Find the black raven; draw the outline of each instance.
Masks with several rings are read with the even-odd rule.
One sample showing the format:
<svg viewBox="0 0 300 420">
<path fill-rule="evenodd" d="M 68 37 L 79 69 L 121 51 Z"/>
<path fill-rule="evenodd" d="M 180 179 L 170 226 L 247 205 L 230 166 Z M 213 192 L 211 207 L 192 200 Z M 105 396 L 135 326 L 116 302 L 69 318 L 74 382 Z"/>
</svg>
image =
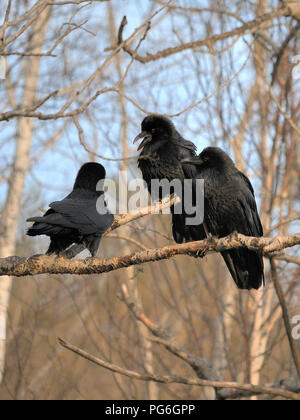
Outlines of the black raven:
<svg viewBox="0 0 300 420">
<path fill-rule="evenodd" d="M 183 183 L 184 179 L 193 179 L 196 175 L 197 171 L 193 165 L 186 165 L 182 166 L 181 160 L 196 156 L 196 146 L 191 142 L 186 140 L 179 134 L 171 120 L 161 115 L 151 114 L 144 119 L 141 126 L 142 132 L 135 138 L 134 143 L 143 139 L 137 150 L 142 150 L 138 160 L 138 165 L 147 184 L 150 195 L 151 193 L 151 181 L 155 179 L 160 180 L 166 179 L 171 182 L 177 179 Z M 204 230 L 199 238 L 199 227 L 197 233 L 197 239 L 194 235 L 194 227 L 185 226 L 186 215 L 184 213 L 180 214 L 175 214 L 175 210 L 172 206 L 172 227 L 174 240 L 178 243 L 187 242 L 198 239 L 204 239 L 205 235 Z M 160 191 L 160 199 L 163 198 Z"/>
<path fill-rule="evenodd" d="M 207 236 L 224 237 L 236 232 L 249 236 L 259 237 L 263 237 L 263 228 L 259 216 L 255 199 L 254 190 L 249 179 L 241 172 L 236 167 L 234 163 L 228 155 L 222 150 L 218 148 L 210 147 L 202 152 L 199 156 L 186 159 L 181 162 L 184 164 L 194 164 L 197 169 L 197 178 L 205 180 L 205 205 L 204 226 Z M 263 257 L 261 252 L 255 252 L 244 248 L 240 248 L 221 253 L 233 278 L 237 285 L 241 289 L 259 289 L 264 282 L 264 266 Z"/>
<path fill-rule="evenodd" d="M 61 201 L 54 202 L 48 206 L 51 208 L 41 217 L 34 217 L 27 220 L 29 222 L 34 222 L 33 226 L 27 230 L 27 235 L 32 236 L 45 235 L 50 237 L 51 241 L 47 254 L 60 254 L 73 244 L 84 244 L 94 258 L 98 250 L 103 233 L 111 226 L 114 220 L 114 216 L 107 210 L 102 189 L 97 192 L 97 183 L 105 179 L 106 173 L 104 167 L 97 163 L 86 163 L 81 168 L 78 173 L 72 192 L 65 198 Z"/>
</svg>

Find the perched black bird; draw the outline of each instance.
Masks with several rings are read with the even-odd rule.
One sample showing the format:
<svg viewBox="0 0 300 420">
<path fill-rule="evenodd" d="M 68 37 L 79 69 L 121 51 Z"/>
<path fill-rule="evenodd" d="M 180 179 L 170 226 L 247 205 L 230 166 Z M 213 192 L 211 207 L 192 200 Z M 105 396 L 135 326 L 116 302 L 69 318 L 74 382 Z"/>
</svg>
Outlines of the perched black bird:
<svg viewBox="0 0 300 420">
<path fill-rule="evenodd" d="M 196 146 L 191 142 L 186 140 L 179 134 L 174 125 L 168 118 L 160 115 L 151 114 L 144 119 L 141 126 L 142 132 L 135 138 L 134 143 L 139 140 L 143 139 L 138 149 L 141 153 L 138 160 L 138 165 L 147 184 L 150 195 L 151 193 L 151 180 L 155 179 L 160 180 L 166 179 L 170 181 L 178 179 L 182 182 L 186 179 L 192 179 L 196 176 L 197 172 L 196 168 L 192 165 L 186 165 L 182 166 L 181 161 L 186 158 L 190 158 L 196 156 Z M 194 227 L 186 226 L 185 222 L 186 218 L 186 214 L 175 214 L 174 205 L 171 209 L 172 213 L 172 227 L 174 239 L 178 244 L 187 241 L 195 240 L 194 233 Z M 205 233 L 203 231 L 200 239 L 205 239 Z M 196 235 L 199 235 L 199 227 Z M 163 198 L 162 194 L 159 198 Z"/>
<path fill-rule="evenodd" d="M 104 180 L 106 175 L 104 167 L 97 163 L 87 163 L 80 168 L 72 192 L 61 201 L 50 203 L 50 209 L 41 217 L 34 217 L 27 220 L 29 222 L 34 222 L 33 226 L 28 229 L 27 235 L 32 236 L 45 235 L 50 237 L 51 241 L 47 254 L 58 254 L 64 251 L 73 244 L 83 244 L 90 252 L 94 257 L 97 253 L 103 233 L 112 225 L 114 218 L 107 209 L 102 190 L 98 192 L 96 189 L 98 182 Z"/>
<path fill-rule="evenodd" d="M 263 236 L 263 228 L 259 216 L 255 199 L 254 190 L 249 179 L 241 172 L 236 167 L 234 163 L 228 155 L 222 150 L 218 148 L 209 147 L 202 152 L 199 156 L 190 158 L 183 160 L 183 164 L 194 164 L 197 169 L 197 178 L 205 180 L 205 205 L 204 226 L 207 236 L 211 235 L 219 238 L 224 237 L 236 232 L 243 234 L 247 236 L 259 237 Z M 241 289 L 259 289 L 264 282 L 264 266 L 263 257 L 261 252 L 255 252 L 244 248 L 240 248 L 221 253 L 233 278 L 237 285 Z"/>
</svg>

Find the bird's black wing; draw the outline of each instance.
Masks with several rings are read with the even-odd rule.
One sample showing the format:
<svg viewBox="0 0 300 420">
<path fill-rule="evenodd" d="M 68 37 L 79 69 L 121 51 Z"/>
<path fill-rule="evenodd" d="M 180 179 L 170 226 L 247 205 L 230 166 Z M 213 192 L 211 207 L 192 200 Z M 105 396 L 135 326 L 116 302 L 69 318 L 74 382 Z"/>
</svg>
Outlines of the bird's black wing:
<svg viewBox="0 0 300 420">
<path fill-rule="evenodd" d="M 88 199 L 72 198 L 69 197 L 61 201 L 51 203 L 50 208 L 52 209 L 66 220 L 68 224 L 79 231 L 79 233 L 83 235 L 102 234 L 111 226 L 114 220 L 114 216 L 106 210 L 107 214 L 99 214 L 97 210 L 97 198 L 92 198 Z"/>
<path fill-rule="evenodd" d="M 191 164 L 184 163 L 182 166 L 183 173 L 186 180 L 192 180 L 191 184 L 187 184 L 186 183 L 185 190 L 185 199 L 187 199 L 187 193 L 189 194 L 188 197 L 192 196 L 192 204 L 195 208 L 198 203 L 196 203 L 196 199 L 197 195 L 196 191 L 197 187 L 197 179 L 201 179 L 202 177 L 195 165 Z M 204 240 L 207 236 L 203 224 L 199 225 L 191 225 L 185 228 L 189 231 L 190 241 L 195 241 Z M 191 142 L 184 140 L 184 146 L 181 150 L 181 161 L 187 158 L 192 157 L 196 155 L 196 146 Z M 192 192 L 186 190 L 191 185 Z M 195 214 L 188 216 L 191 217 L 195 217 Z"/>
<path fill-rule="evenodd" d="M 196 177 L 197 173 L 196 167 L 193 165 L 187 164 L 181 165 L 181 161 L 185 159 L 190 158 L 196 155 L 196 151 L 197 149 L 195 145 L 191 142 L 182 138 L 176 138 L 172 139 L 172 141 L 173 145 L 174 144 L 177 156 L 178 161 L 181 167 L 184 174 L 184 178 L 187 179 L 193 179 Z"/>
<path fill-rule="evenodd" d="M 184 137 L 178 136 L 177 138 L 173 137 L 172 138 L 172 143 L 182 149 L 184 149 L 188 151 L 194 155 L 196 154 L 196 151 L 197 149 L 194 143 L 183 138 Z"/>
<path fill-rule="evenodd" d="M 222 255 L 238 287 L 242 289 L 259 289 L 262 284 L 264 284 L 264 265 L 262 253 L 241 248 L 239 249 L 223 252 Z M 258 212 L 254 192 L 254 190 L 250 181 L 243 173 L 237 172 L 235 180 L 237 181 L 236 188 L 236 199 L 238 213 L 242 215 L 242 218 L 235 230 L 245 235 L 259 237 L 263 236 L 263 229 Z"/>
<path fill-rule="evenodd" d="M 252 194 L 254 198 L 255 196 L 255 194 L 254 189 L 249 179 L 245 174 L 240 171 L 238 171 L 237 174 L 245 183 Z"/>
<path fill-rule="evenodd" d="M 181 174 L 180 177 L 182 181 L 187 180 L 192 180 L 191 184 L 183 183 L 183 207 L 186 199 L 189 197 L 194 201 L 195 194 L 193 190 L 197 173 L 196 166 L 187 164 L 182 165 L 182 160 L 195 156 L 197 148 L 193 143 L 179 136 L 172 139 L 172 147 L 173 151 L 176 155 L 177 163 L 179 167 L 177 171 Z M 172 229 L 174 238 L 177 243 L 188 242 L 195 240 L 204 239 L 205 235 L 202 226 L 197 226 L 187 225 L 186 219 L 196 216 L 194 215 L 188 215 L 184 213 L 180 215 L 172 214 Z M 190 187 L 191 191 L 187 191 Z"/>
<path fill-rule="evenodd" d="M 245 214 L 245 218 L 248 223 L 248 231 L 249 229 L 248 235 L 251 236 L 259 237 L 263 236 L 263 229 L 259 215 L 255 198 L 255 195 L 253 187 L 250 181 L 242 172 L 238 172 L 237 174 L 241 192 L 243 196 L 240 196 L 240 203 L 242 207 Z"/>
<path fill-rule="evenodd" d="M 34 223 L 32 227 L 27 230 L 27 235 L 31 236 L 46 235 L 50 236 L 53 235 L 59 235 L 70 234 L 70 229 L 71 231 L 75 228 L 71 221 L 66 218 L 62 215 L 57 213 L 52 209 L 49 209 L 43 216 L 37 217 L 32 217 L 27 219 L 27 222 L 32 222 Z"/>
</svg>

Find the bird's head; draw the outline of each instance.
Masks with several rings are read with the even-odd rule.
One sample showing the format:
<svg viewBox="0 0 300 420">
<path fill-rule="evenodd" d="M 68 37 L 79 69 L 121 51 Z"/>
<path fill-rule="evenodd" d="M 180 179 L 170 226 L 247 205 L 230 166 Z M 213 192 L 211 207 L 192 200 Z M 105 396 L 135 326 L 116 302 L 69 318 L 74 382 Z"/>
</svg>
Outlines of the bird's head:
<svg viewBox="0 0 300 420">
<path fill-rule="evenodd" d="M 228 168 L 235 168 L 234 162 L 232 160 L 222 149 L 215 147 L 209 147 L 204 149 L 199 156 L 195 156 L 182 160 L 181 164 L 192 164 L 200 168 L 213 168 L 217 169 Z"/>
<path fill-rule="evenodd" d="M 74 189 L 87 189 L 92 191 L 96 191 L 96 188 L 99 181 L 105 179 L 106 173 L 105 169 L 100 163 L 91 162 L 83 165 L 78 172 L 74 186 Z"/>
<path fill-rule="evenodd" d="M 150 143 L 163 142 L 167 141 L 172 136 L 176 135 L 176 130 L 174 125 L 171 120 L 161 115 L 151 114 L 146 117 L 143 121 L 141 125 L 141 133 L 134 139 L 134 143 L 138 142 L 139 140 L 143 139 L 143 140 L 137 149 L 140 150 L 145 146 Z"/>
</svg>

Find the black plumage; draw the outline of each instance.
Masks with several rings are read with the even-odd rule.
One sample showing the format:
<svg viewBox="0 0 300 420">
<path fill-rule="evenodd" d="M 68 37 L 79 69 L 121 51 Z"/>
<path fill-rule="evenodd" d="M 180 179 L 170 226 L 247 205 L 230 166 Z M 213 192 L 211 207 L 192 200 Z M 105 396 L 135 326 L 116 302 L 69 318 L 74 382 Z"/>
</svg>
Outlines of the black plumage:
<svg viewBox="0 0 300 420">
<path fill-rule="evenodd" d="M 143 139 L 138 149 L 141 153 L 138 160 L 138 165 L 147 184 L 149 191 L 151 195 L 151 180 L 155 179 L 160 180 L 166 179 L 170 182 L 178 178 L 182 183 L 184 179 L 193 179 L 196 175 L 197 171 L 193 165 L 185 165 L 184 169 L 181 163 L 182 159 L 193 157 L 196 155 L 196 148 L 193 143 L 183 138 L 176 129 L 173 123 L 166 117 L 159 115 L 151 114 L 144 119 L 141 126 L 142 132 L 135 138 L 134 142 Z M 178 243 L 195 240 L 194 233 L 194 227 L 186 226 L 185 222 L 186 218 L 186 214 L 175 214 L 175 208 L 172 206 L 172 228 L 174 240 Z M 206 236 L 202 231 L 202 239 Z M 199 227 L 196 234 L 199 236 Z M 159 199 L 163 198 L 161 193 Z"/>
<path fill-rule="evenodd" d="M 255 197 L 254 190 L 249 179 L 241 172 L 236 167 L 234 163 L 228 155 L 221 149 L 211 147 L 204 150 L 199 156 L 190 158 L 184 160 L 183 164 L 194 164 L 197 171 L 197 178 L 205 180 L 205 203 L 204 226 L 207 236 L 210 235 L 221 238 L 236 232 L 243 234 L 247 236 L 259 237 L 263 236 L 263 229 L 258 212 Z M 264 282 L 264 265 L 262 253 L 251 251 L 245 248 L 240 248 L 221 253 L 231 274 L 239 289 L 259 289 Z"/>
<path fill-rule="evenodd" d="M 78 173 L 72 192 L 61 201 L 54 202 L 49 205 L 50 209 L 41 217 L 34 217 L 27 220 L 29 222 L 34 222 L 33 226 L 27 230 L 27 235 L 32 236 L 46 235 L 50 237 L 51 241 L 47 254 L 60 254 L 73 244 L 83 244 L 90 252 L 94 257 L 97 253 L 103 233 L 111 226 L 114 220 L 113 216 L 108 210 L 105 203 L 102 188 L 97 192 L 97 184 L 105 179 L 106 174 L 103 166 L 97 163 L 92 162 L 82 166 Z"/>
</svg>

